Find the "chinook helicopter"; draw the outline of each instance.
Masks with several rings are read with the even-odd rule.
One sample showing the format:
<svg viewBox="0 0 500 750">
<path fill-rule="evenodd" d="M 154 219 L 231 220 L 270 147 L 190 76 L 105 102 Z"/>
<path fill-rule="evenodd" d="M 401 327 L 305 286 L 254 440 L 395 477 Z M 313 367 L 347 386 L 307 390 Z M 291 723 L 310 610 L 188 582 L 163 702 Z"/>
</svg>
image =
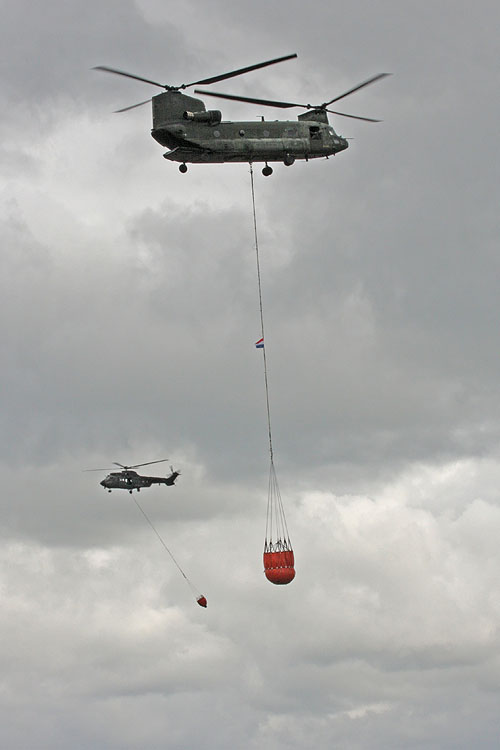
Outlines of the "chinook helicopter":
<svg viewBox="0 0 500 750">
<path fill-rule="evenodd" d="M 98 66 L 94 69 L 141 81 L 166 90 L 164 92 L 144 101 L 115 111 L 124 112 L 152 101 L 153 119 L 152 137 L 161 145 L 169 149 L 163 156 L 169 161 L 180 162 L 179 170 L 182 174 L 188 171 L 187 163 L 264 162 L 263 174 L 268 177 L 273 171 L 268 162 L 280 162 L 289 167 L 298 159 L 305 160 L 328 157 L 346 149 L 349 145 L 347 139 L 337 134 L 329 123 L 328 113 L 370 122 L 379 122 L 379 120 L 342 113 L 329 109 L 331 104 L 389 75 L 385 73 L 379 74 L 350 89 L 344 93 L 318 105 L 302 104 L 245 97 L 196 89 L 194 93 L 232 100 L 280 108 L 302 108 L 307 111 L 297 116 L 298 121 L 266 121 L 263 116 L 260 121 L 238 122 L 222 121 L 222 113 L 218 110 L 207 110 L 202 100 L 180 93 L 191 86 L 211 84 L 297 57 L 295 53 L 219 75 L 176 86 L 161 83 L 106 66 Z"/>
<path fill-rule="evenodd" d="M 112 471 L 99 484 L 110 492 L 114 489 L 123 489 L 128 490 L 130 494 L 136 489 L 138 493 L 141 488 L 145 488 L 150 487 L 154 484 L 164 484 L 172 487 L 180 473 L 171 467 L 171 474 L 166 477 L 162 477 L 144 476 L 137 473 L 135 469 L 140 467 L 167 461 L 167 458 L 162 460 L 149 462 L 131 466 L 126 466 L 117 462 L 113 462 L 115 466 L 121 467 L 122 471 L 114 471 L 107 469 L 91 469 L 85 471 Z"/>
</svg>

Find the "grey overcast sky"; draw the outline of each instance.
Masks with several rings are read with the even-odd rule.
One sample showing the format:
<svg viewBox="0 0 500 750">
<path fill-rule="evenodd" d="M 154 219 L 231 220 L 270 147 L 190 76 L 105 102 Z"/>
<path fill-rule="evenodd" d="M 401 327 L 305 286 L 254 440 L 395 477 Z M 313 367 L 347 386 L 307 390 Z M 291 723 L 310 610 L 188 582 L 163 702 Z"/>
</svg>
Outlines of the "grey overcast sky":
<svg viewBox="0 0 500 750">
<path fill-rule="evenodd" d="M 500 675 L 500 552 L 499 173 L 499 3 L 487 0 L 354 0 L 349 3 L 172 0 L 2 1 L 0 33 L 1 338 L 2 368 L 0 607 L 0 747 L 11 749 L 287 750 L 308 748 L 348 750 L 449 750 L 498 747 Z M 104 64 L 174 85 L 294 52 L 298 59 L 216 85 L 219 91 L 291 101 L 324 101 L 382 71 L 393 75 L 343 101 L 344 111 L 384 120 L 377 124 L 332 117 L 335 130 L 350 139 L 350 149 L 329 160 L 277 166 L 272 177 L 255 176 L 276 468 L 296 556 L 297 578 L 287 587 L 271 586 L 262 573 L 268 454 L 260 332 L 248 165 L 193 166 L 182 176 L 150 136 L 151 114 L 148 105 L 117 116 L 112 112 L 156 93 L 146 84 L 90 70 Z M 166 458 L 183 472 L 177 486 L 141 492 L 140 500 L 190 578 L 209 600 L 203 611 L 126 492 L 105 493 L 85 468 Z M 211 101 L 230 120 L 283 117 L 283 112 L 240 103 Z"/>
</svg>

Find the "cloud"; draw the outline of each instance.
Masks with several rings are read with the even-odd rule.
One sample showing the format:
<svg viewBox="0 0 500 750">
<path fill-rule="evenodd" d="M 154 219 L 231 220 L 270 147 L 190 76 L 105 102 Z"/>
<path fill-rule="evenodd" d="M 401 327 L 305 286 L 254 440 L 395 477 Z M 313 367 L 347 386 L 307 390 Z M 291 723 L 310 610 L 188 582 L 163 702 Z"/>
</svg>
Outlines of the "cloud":
<svg viewBox="0 0 500 750">
<path fill-rule="evenodd" d="M 24 3 L 4 3 L 2 103 L 2 320 L 2 550 L 0 554 L 2 704 L 1 745 L 7 747 L 208 747 L 276 750 L 306 746 L 346 748 L 497 747 L 498 605 L 498 359 L 496 355 L 498 209 L 496 203 L 497 7 L 481 1 L 472 16 L 464 3 L 398 6 L 388 0 L 366 7 L 265 6 L 172 4 L 143 0 L 133 3 L 53 4 L 42 12 Z M 89 70 L 99 63 L 175 84 L 297 50 L 298 60 L 228 82 L 226 91 L 306 102 L 330 97 L 381 71 L 395 75 L 351 97 L 345 111 L 384 119 L 376 125 L 333 118 L 336 130 L 351 138 L 349 150 L 331 160 L 279 166 L 269 180 L 254 169 L 273 441 L 276 467 L 297 561 L 297 577 L 289 587 L 271 586 L 262 573 L 268 449 L 262 354 L 254 348 L 260 329 L 249 175 L 247 165 L 194 165 L 182 176 L 151 138 L 149 107 L 114 116 L 113 110 L 156 93 L 151 86 Z M 99 488 L 100 474 L 82 470 L 166 458 L 183 472 L 175 488 L 155 487 L 137 496 L 194 587 L 190 588 L 127 494 Z M 234 120 L 279 116 L 242 103 L 226 102 L 223 117 Z M 194 602 L 198 589 L 208 597 L 207 611 Z"/>
<path fill-rule="evenodd" d="M 462 732 L 470 739 L 472 729 L 458 721 L 453 729 L 441 718 L 470 701 L 470 684 L 477 688 L 474 706 L 488 727 L 495 708 L 489 697 L 496 673 L 498 603 L 491 595 L 499 569 L 494 550 L 498 511 L 488 500 L 471 500 L 475 485 L 496 486 L 497 464 L 470 464 L 410 473 L 381 488 L 375 499 L 307 493 L 289 506 L 289 522 L 300 534 L 296 542 L 297 578 L 290 587 L 278 588 L 264 583 L 257 545 L 259 530 L 247 505 L 244 537 L 232 537 L 231 518 L 206 519 L 202 536 L 190 525 L 158 524 L 187 573 L 208 597 L 209 609 L 199 611 L 185 582 L 139 517 L 127 545 L 59 550 L 17 543 L 4 546 L 1 563 L 4 691 L 14 715 L 23 709 L 13 699 L 21 690 L 62 738 L 72 725 L 85 746 L 94 730 L 110 748 L 144 741 L 159 742 L 159 734 L 172 727 L 170 742 L 188 743 L 202 729 L 224 746 L 234 740 L 239 727 L 246 726 L 245 747 L 280 747 L 289 740 L 299 746 L 306 731 L 319 744 L 338 731 L 348 747 L 365 744 L 368 730 L 396 745 L 399 737 L 427 737 L 422 718 L 440 744 L 452 747 Z M 444 495 L 470 482 L 472 468 L 476 473 L 462 512 L 453 517 L 446 506 L 439 509 L 422 507 L 421 497 Z M 85 720 L 91 710 L 98 712 L 92 731 Z M 151 723 L 131 721 L 139 713 L 151 717 Z M 14 723 L 2 721 L 3 732 L 13 731 Z M 19 647 L 14 653 L 6 646 L 14 637 Z M 187 717 L 195 709 L 199 720 L 193 724 Z M 224 714 L 222 705 L 231 705 L 234 713 Z M 58 722 L 64 707 L 68 718 Z"/>
</svg>

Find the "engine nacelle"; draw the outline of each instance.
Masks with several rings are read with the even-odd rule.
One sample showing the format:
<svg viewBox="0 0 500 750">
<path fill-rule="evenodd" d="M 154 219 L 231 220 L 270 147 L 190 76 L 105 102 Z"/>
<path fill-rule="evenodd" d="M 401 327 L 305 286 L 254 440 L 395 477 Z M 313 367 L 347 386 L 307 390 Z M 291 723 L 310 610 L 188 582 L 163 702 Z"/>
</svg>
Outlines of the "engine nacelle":
<svg viewBox="0 0 500 750">
<path fill-rule="evenodd" d="M 222 118 L 222 113 L 218 110 L 210 110 L 206 111 L 202 111 L 196 112 L 184 111 L 183 115 L 183 119 L 190 121 L 207 123 L 211 125 L 215 125 L 220 123 Z"/>
</svg>

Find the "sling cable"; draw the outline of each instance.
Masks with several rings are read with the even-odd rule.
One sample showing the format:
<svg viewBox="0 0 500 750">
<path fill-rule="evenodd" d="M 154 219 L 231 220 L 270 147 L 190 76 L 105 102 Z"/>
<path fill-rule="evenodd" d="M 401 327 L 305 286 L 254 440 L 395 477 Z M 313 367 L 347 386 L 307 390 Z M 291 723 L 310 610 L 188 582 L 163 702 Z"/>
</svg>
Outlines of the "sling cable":
<svg viewBox="0 0 500 750">
<path fill-rule="evenodd" d="M 199 606 L 206 608 L 207 606 L 207 600 L 205 596 L 198 591 L 182 569 L 163 539 L 147 514 L 134 496 L 133 499 L 137 507 L 144 517 L 147 522 L 154 532 L 162 545 L 169 555 L 190 588 Z"/>
<path fill-rule="evenodd" d="M 253 167 L 250 162 L 251 187 L 258 287 L 261 329 L 261 338 L 256 344 L 257 348 L 262 349 L 263 355 L 264 374 L 267 414 L 270 461 L 265 541 L 263 557 L 264 571 L 267 579 L 274 584 L 281 585 L 290 583 L 295 578 L 294 555 L 288 531 L 287 524 L 275 469 L 274 464 L 270 410 L 267 365 L 265 345 L 264 323 L 260 267 L 256 212 Z"/>
</svg>

